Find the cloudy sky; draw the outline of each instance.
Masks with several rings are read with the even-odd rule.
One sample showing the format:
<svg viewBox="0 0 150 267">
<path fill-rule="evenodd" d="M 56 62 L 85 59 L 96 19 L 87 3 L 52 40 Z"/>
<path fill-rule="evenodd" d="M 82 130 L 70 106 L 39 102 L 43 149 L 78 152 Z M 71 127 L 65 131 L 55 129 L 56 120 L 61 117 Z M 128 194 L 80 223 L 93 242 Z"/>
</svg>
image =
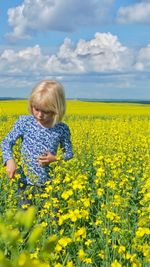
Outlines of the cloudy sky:
<svg viewBox="0 0 150 267">
<path fill-rule="evenodd" d="M 64 85 L 67 98 L 76 98 L 129 99 L 150 99 L 150 0 L 87 0 L 85 1 L 77 0 L 0 0 L 0 97 L 27 97 L 35 84 L 44 79 L 56 79 Z"/>
</svg>

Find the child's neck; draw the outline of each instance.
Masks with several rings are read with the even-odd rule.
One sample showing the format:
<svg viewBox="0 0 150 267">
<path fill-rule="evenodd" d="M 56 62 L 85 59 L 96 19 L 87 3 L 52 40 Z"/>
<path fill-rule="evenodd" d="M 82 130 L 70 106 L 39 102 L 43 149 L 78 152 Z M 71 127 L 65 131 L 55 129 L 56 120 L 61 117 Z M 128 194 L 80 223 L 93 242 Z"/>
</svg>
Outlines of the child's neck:
<svg viewBox="0 0 150 267">
<path fill-rule="evenodd" d="M 42 127 L 47 128 L 51 128 L 53 125 L 53 121 L 43 122 L 37 121 Z"/>
</svg>

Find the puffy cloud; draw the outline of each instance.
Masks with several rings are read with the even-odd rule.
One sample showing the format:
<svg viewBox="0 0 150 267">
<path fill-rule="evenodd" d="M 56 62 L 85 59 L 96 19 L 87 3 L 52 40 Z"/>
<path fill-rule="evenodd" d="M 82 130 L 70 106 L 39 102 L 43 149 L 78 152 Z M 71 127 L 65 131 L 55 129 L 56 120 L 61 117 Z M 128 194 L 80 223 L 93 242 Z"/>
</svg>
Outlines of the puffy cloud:
<svg viewBox="0 0 150 267">
<path fill-rule="evenodd" d="M 88 41 L 81 39 L 75 45 L 71 40 L 66 38 L 63 43 L 59 48 L 57 53 L 51 55 L 41 49 L 39 45 L 18 50 L 8 49 L 1 50 L 0 55 L 0 73 L 1 77 L 0 84 L 0 89 L 2 88 L 1 96 L 6 94 L 3 88 L 8 90 L 8 95 L 12 95 L 11 91 L 16 89 L 16 96 L 28 95 L 28 90 L 33 87 L 35 83 L 42 79 L 57 79 L 63 82 L 65 89 L 68 85 L 67 92 L 68 96 L 83 97 L 88 97 L 87 88 L 89 88 L 89 97 L 93 97 L 93 85 L 97 90 L 97 95 L 95 92 L 95 97 L 100 97 L 100 90 L 105 98 L 105 89 L 107 89 L 111 93 L 113 88 L 120 90 L 135 88 L 134 93 L 137 89 L 137 86 L 142 88 L 142 84 L 145 80 L 149 81 L 150 59 L 150 44 L 142 48 L 136 53 L 120 43 L 117 37 L 109 33 L 96 33 L 93 39 Z M 84 84 L 83 92 L 80 92 L 81 86 Z M 147 93 L 149 89 L 147 85 L 146 86 Z M 143 97 L 142 92 L 140 97 Z"/>
<path fill-rule="evenodd" d="M 106 15 L 112 4 L 115 0 L 86 0 L 88 1 L 72 0 L 67 1 L 65 0 L 25 0 L 22 4 L 14 8 L 10 8 L 8 11 L 8 21 L 10 25 L 13 29 L 12 33 L 7 34 L 8 37 L 14 40 L 17 39 L 29 38 L 31 34 L 37 31 L 45 31 L 49 30 L 62 31 L 72 31 L 76 30 L 80 26 L 85 26 L 98 24 L 102 22 L 106 19 Z"/>
<path fill-rule="evenodd" d="M 88 41 L 82 40 L 84 39 L 79 40 L 79 41 L 75 47 L 74 46 L 70 39 L 65 39 L 64 43 L 61 46 L 57 54 L 50 57 L 46 64 L 46 68 L 51 71 L 56 71 L 66 73 L 80 73 L 95 72 L 99 72 L 120 71 L 129 68 L 132 63 L 132 56 L 130 50 L 119 42 L 117 37 L 109 33 L 96 33 L 95 38 Z"/>
<path fill-rule="evenodd" d="M 142 1 L 142 2 L 131 5 L 130 6 L 122 7 L 118 10 L 117 21 L 120 23 L 150 23 L 150 2 L 149 0 L 147 1 Z"/>
<path fill-rule="evenodd" d="M 137 57 L 137 61 L 135 65 L 135 68 L 140 71 L 146 70 L 150 70 L 150 44 L 145 47 L 141 48 L 139 52 Z"/>
<path fill-rule="evenodd" d="M 42 54 L 39 45 L 37 45 L 33 47 L 28 47 L 24 49 L 17 52 L 11 49 L 6 49 L 1 53 L 0 58 L 0 69 L 2 73 L 3 71 L 10 74 L 28 74 L 32 72 L 32 73 L 36 74 L 43 71 L 43 66 L 48 57 L 43 55 Z"/>
<path fill-rule="evenodd" d="M 6 49 L 1 53 L 0 58 L 0 66 L 1 72 L 6 71 L 4 72 L 16 74 L 32 73 L 36 75 L 40 74 L 50 75 L 77 74 L 95 72 L 104 72 L 121 71 L 128 70 L 132 65 L 133 61 L 133 57 L 130 50 L 119 42 L 118 38 L 109 33 L 96 33 L 94 38 L 88 41 L 82 39 L 75 45 L 70 41 L 72 40 L 66 38 L 56 54 L 51 55 L 47 55 L 43 53 L 38 45 L 21 50 L 16 52 L 11 49 Z"/>
<path fill-rule="evenodd" d="M 131 51 L 120 43 L 117 37 L 109 33 L 96 33 L 93 39 L 88 41 L 81 39 L 75 44 L 69 39 L 65 39 L 63 44 L 60 47 L 57 53 L 51 55 L 42 51 L 39 45 L 33 47 L 29 47 L 16 51 L 12 49 L 6 49 L 1 52 L 0 57 L 0 68 L 1 78 L 0 87 L 4 88 L 3 83 L 4 83 L 6 87 L 11 85 L 15 88 L 24 88 L 25 91 L 28 85 L 30 88 L 39 80 L 46 78 L 55 78 L 63 81 L 67 81 L 67 84 L 74 80 L 76 85 L 80 81 L 87 81 L 87 85 L 94 82 L 97 78 L 97 87 L 101 82 L 101 86 L 107 84 L 107 87 L 111 88 L 110 81 L 120 88 L 134 86 L 136 80 L 150 70 L 150 44 L 140 49 L 136 54 Z M 139 76 L 139 70 L 141 74 Z"/>
<path fill-rule="evenodd" d="M 114 36 L 110 33 L 95 33 L 95 38 L 87 42 L 83 40 L 80 40 L 77 45 L 75 52 L 77 55 L 82 61 L 86 72 L 91 71 L 101 72 L 106 71 L 119 71 L 128 68 L 130 64 L 131 66 L 132 57 L 130 52 L 129 49 L 121 44 L 118 39 L 117 36 Z"/>
</svg>

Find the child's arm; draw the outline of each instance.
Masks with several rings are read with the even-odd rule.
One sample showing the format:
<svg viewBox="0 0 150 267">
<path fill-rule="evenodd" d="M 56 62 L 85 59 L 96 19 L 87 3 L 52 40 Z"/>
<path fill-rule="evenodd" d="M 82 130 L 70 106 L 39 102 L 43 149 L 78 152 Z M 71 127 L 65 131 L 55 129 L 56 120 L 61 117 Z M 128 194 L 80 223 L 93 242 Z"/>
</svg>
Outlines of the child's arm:
<svg viewBox="0 0 150 267">
<path fill-rule="evenodd" d="M 9 159 L 6 163 L 6 171 L 8 175 L 9 178 L 13 178 L 15 174 L 16 170 L 16 164 L 14 159 Z"/>
<path fill-rule="evenodd" d="M 70 138 L 71 134 L 70 133 L 69 127 L 68 126 L 64 124 L 64 129 L 61 142 L 60 141 L 60 145 L 63 151 L 64 155 L 63 159 L 66 160 L 68 160 L 72 158 L 73 157 L 72 144 Z M 44 155 L 39 156 L 38 161 L 38 162 L 41 166 L 45 166 L 55 161 L 59 161 L 59 160 L 56 155 L 53 154 L 49 152 L 48 152 Z"/>
<path fill-rule="evenodd" d="M 62 139 L 60 143 L 60 145 L 63 151 L 64 155 L 64 159 L 65 161 L 71 159 L 73 156 L 73 152 L 71 140 L 71 135 L 69 127 L 65 124 L 64 125 L 64 129 Z"/>
<path fill-rule="evenodd" d="M 20 117 L 14 125 L 13 129 L 11 130 L 3 140 L 1 144 L 2 145 L 2 149 L 3 161 L 4 165 L 6 165 L 6 169 L 7 173 L 10 178 L 13 178 L 14 175 L 16 170 L 16 164 L 14 159 L 13 158 L 13 154 L 12 150 L 13 146 L 18 138 L 23 136 L 23 119 L 21 115 Z"/>
<path fill-rule="evenodd" d="M 56 156 L 49 152 L 48 152 L 44 155 L 42 155 L 38 157 L 38 161 L 39 165 L 44 166 L 45 166 L 57 160 Z"/>
</svg>

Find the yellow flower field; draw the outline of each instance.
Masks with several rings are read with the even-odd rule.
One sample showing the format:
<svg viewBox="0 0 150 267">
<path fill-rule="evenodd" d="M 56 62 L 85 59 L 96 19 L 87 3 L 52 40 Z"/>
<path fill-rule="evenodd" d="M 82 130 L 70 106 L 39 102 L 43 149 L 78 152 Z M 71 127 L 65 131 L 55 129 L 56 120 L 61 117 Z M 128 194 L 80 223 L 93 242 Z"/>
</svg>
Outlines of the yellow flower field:
<svg viewBox="0 0 150 267">
<path fill-rule="evenodd" d="M 0 208 L 0 266 L 9 267 L 83 267 L 87 266 L 94 267 L 146 267 L 150 266 L 150 133 L 150 106 L 138 104 L 104 103 L 96 103 L 76 101 L 67 101 L 67 113 L 64 119 L 70 127 L 75 157 L 67 162 L 62 161 L 59 165 L 52 163 L 51 168 L 52 183 L 47 182 L 45 191 L 37 190 L 34 199 L 35 205 L 20 211 L 17 207 L 17 185 L 18 175 L 13 179 L 8 179 L 1 158 L 1 166 L 0 171 L 1 175 L 0 184 L 1 189 Z M 18 101 L 0 101 L 1 141 L 11 128 L 14 122 L 20 114 L 27 114 L 27 101 L 22 100 Z M 17 163 L 20 161 L 19 151 L 20 139 L 14 147 L 14 153 Z M 27 198 L 34 198 L 30 191 Z"/>
</svg>

